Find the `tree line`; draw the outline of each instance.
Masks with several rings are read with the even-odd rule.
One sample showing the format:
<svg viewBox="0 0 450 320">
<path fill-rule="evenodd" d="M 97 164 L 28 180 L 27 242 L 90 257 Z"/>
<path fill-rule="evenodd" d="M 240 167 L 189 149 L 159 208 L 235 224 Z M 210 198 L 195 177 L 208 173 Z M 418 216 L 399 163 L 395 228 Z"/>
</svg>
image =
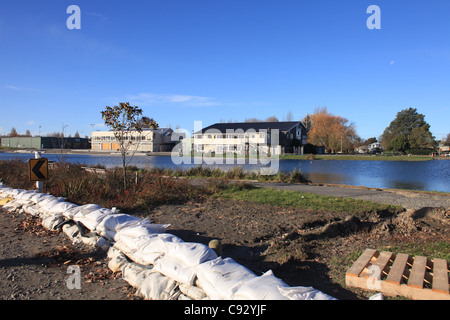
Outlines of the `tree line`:
<svg viewBox="0 0 450 320">
<path fill-rule="evenodd" d="M 425 120 L 425 115 L 418 113 L 416 108 L 408 108 L 398 112 L 395 118 L 378 138 L 372 137 L 366 140 L 362 139 L 356 132 L 356 124 L 343 117 L 329 113 L 326 107 L 316 107 L 313 114 L 307 114 L 301 121 L 308 130 L 308 143 L 315 146 L 325 147 L 325 153 L 352 152 L 357 148 L 379 142 L 382 150 L 397 153 L 414 153 L 418 154 L 422 153 L 426 154 L 432 151 L 437 147 L 439 142 L 450 146 L 450 133 L 439 141 L 431 134 L 430 126 Z M 280 120 L 275 116 L 271 116 L 263 120 L 254 117 L 246 118 L 244 122 L 277 122 Z M 294 121 L 294 116 L 290 110 L 283 118 L 283 121 Z M 227 121 L 221 118 L 220 123 L 227 123 L 238 122 L 231 119 Z"/>
<path fill-rule="evenodd" d="M 7 136 L 10 137 L 32 137 L 30 130 L 26 130 L 26 132 L 25 134 L 21 134 L 13 127 Z M 48 133 L 44 136 L 49 137 L 63 138 L 64 136 L 65 135 L 61 132 L 50 132 L 52 133 Z M 78 131 L 77 131 L 74 136 L 76 138 L 80 138 L 80 135 Z M 70 133 L 68 137 L 72 137 L 72 135 Z"/>
<path fill-rule="evenodd" d="M 432 134 L 430 130 L 430 126 L 425 120 L 425 115 L 418 113 L 416 108 L 410 108 L 400 111 L 378 139 L 374 137 L 363 141 L 356 132 L 354 123 L 348 121 L 348 119 L 328 113 L 326 107 L 316 108 L 313 114 L 308 114 L 301 120 L 309 131 L 308 138 L 309 143 L 318 146 L 324 146 L 327 153 L 344 152 L 351 152 L 356 148 L 361 146 L 379 142 L 383 150 L 391 152 L 409 153 L 418 154 L 431 152 L 438 146 L 438 142 Z M 445 145 L 450 145 L 450 133 L 440 141 Z"/>
</svg>

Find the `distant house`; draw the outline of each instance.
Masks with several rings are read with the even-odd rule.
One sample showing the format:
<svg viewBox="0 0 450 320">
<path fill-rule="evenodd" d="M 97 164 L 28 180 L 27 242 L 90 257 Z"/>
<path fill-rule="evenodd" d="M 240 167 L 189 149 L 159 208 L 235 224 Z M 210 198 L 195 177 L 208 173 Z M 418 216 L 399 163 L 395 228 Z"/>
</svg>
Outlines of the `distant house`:
<svg viewBox="0 0 450 320">
<path fill-rule="evenodd" d="M 218 123 L 214 124 L 194 133 L 194 151 L 202 153 L 225 153 L 230 152 L 239 154 L 243 154 L 256 151 L 264 153 L 284 153 L 299 152 L 307 142 L 307 133 L 308 131 L 302 123 L 298 121 L 290 121 L 288 122 L 255 122 L 233 123 Z M 278 133 L 278 141 L 275 140 L 275 133 Z"/>
<path fill-rule="evenodd" d="M 128 139 L 130 139 L 136 142 L 136 150 L 139 152 L 164 152 L 171 151 L 175 143 L 171 141 L 173 130 L 169 128 L 159 128 L 157 129 L 145 129 L 140 133 L 136 131 L 132 131 Z M 119 143 L 116 139 L 113 131 L 96 131 L 92 133 L 92 150 L 100 150 L 119 151 Z"/>
<path fill-rule="evenodd" d="M 381 148 L 381 144 L 378 142 L 374 142 L 376 143 L 373 143 L 369 145 L 368 146 L 368 150 L 371 151 L 372 151 L 378 148 Z"/>
</svg>

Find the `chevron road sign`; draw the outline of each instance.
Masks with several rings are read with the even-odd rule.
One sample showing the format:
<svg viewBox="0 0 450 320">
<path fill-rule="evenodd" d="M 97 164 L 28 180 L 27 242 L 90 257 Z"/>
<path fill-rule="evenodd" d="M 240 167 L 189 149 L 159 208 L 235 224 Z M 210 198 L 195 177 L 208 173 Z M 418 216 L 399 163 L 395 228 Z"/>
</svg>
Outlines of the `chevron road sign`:
<svg viewBox="0 0 450 320">
<path fill-rule="evenodd" d="M 30 181 L 46 181 L 48 178 L 48 159 L 44 158 L 40 158 L 38 159 L 31 159 L 30 158 L 29 163 Z"/>
</svg>

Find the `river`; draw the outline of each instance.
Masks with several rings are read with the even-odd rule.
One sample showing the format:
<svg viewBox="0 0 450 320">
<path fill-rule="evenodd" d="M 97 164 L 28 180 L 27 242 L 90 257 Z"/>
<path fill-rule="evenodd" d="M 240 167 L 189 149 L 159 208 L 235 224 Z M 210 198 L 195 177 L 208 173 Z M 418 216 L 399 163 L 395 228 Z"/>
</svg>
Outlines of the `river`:
<svg viewBox="0 0 450 320">
<path fill-rule="evenodd" d="M 279 160 L 279 170 L 286 172 L 299 168 L 314 183 L 331 183 L 380 188 L 393 188 L 415 190 L 450 192 L 450 160 L 420 161 L 380 161 L 334 160 Z M 66 161 L 74 163 L 93 165 L 101 164 L 107 167 L 121 166 L 121 156 L 101 155 L 69 154 L 64 156 Z M 199 164 L 187 164 L 175 165 L 170 156 L 135 156 L 130 164 L 142 168 L 148 167 L 179 168 L 185 169 Z M 0 160 L 15 159 L 21 159 L 26 160 L 35 156 L 29 153 L 0 153 Z M 245 164 L 239 164 L 245 170 L 258 170 L 261 165 L 250 165 L 247 160 Z M 42 154 L 50 160 L 59 161 L 59 155 L 50 154 Z M 239 165 L 222 165 L 224 169 Z"/>
</svg>

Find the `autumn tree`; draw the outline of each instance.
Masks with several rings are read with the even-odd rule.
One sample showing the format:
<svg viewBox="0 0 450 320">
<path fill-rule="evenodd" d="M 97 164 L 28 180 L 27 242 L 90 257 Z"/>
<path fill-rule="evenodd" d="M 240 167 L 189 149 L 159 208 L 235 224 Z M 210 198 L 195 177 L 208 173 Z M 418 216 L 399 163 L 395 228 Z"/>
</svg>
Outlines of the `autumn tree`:
<svg viewBox="0 0 450 320">
<path fill-rule="evenodd" d="M 319 146 L 324 146 L 327 152 L 335 153 L 337 151 L 352 151 L 356 142 L 358 137 L 353 123 L 349 123 L 348 119 L 328 113 L 327 108 L 323 107 L 324 108 L 316 108 L 314 114 L 310 115 L 311 127 L 308 137 L 310 143 Z"/>
<path fill-rule="evenodd" d="M 136 106 L 132 106 L 128 103 L 119 103 L 119 106 L 109 107 L 108 105 L 105 110 L 101 112 L 105 124 L 112 129 L 115 137 L 119 145 L 119 150 L 122 157 L 123 174 L 124 189 L 126 190 L 127 186 L 126 171 L 127 167 L 137 150 L 138 145 L 142 137 L 143 128 L 151 128 L 155 129 L 158 128 L 158 124 L 152 119 L 145 117 L 141 117 L 143 110 Z M 129 151 L 131 155 L 126 162 L 126 156 Z"/>
</svg>

